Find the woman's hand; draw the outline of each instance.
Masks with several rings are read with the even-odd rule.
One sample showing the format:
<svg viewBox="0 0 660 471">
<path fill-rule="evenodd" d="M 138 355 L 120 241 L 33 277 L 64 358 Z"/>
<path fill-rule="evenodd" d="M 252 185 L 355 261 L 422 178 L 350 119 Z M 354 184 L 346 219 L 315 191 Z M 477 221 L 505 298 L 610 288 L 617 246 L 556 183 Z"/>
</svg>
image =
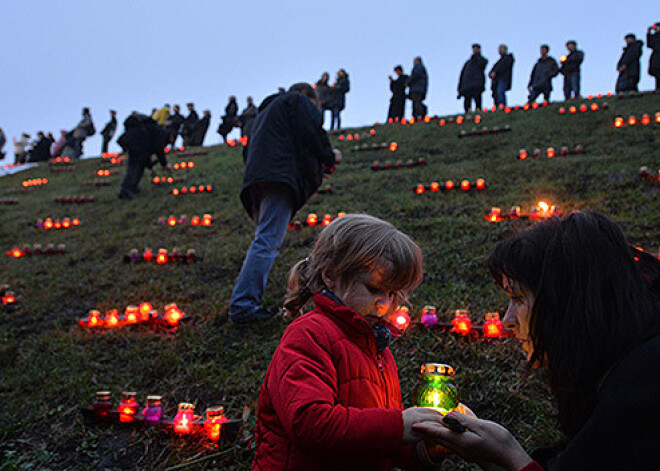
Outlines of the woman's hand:
<svg viewBox="0 0 660 471">
<path fill-rule="evenodd" d="M 412 431 L 422 435 L 425 440 L 432 440 L 446 447 L 468 461 L 488 462 L 501 466 L 510 471 L 519 471 L 532 461 L 522 447 L 505 428 L 493 422 L 482 420 L 454 412 L 447 415 L 459 421 L 467 430 L 462 433 L 457 433 L 438 422 L 428 422 L 412 424 Z"/>
<path fill-rule="evenodd" d="M 403 436 L 403 444 L 411 444 L 421 440 L 422 436 L 415 431 L 412 427 L 423 422 L 434 424 L 440 424 L 443 417 L 441 413 L 432 409 L 417 407 L 413 407 L 404 410 L 402 413 L 404 429 Z"/>
</svg>

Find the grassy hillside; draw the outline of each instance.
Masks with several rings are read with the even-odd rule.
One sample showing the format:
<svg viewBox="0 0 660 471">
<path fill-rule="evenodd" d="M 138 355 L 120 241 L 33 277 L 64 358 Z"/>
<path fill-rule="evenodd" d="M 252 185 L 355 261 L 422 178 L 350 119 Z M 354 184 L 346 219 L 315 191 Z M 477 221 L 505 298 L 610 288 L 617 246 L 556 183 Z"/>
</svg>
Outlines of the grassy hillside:
<svg viewBox="0 0 660 471">
<path fill-rule="evenodd" d="M 116 400 L 122 391 L 135 390 L 142 404 L 147 394 L 162 394 L 167 413 L 173 413 L 178 402 L 193 402 L 202 413 L 208 405 L 223 404 L 230 415 L 239 416 L 245 405 L 255 408 L 261 381 L 285 325 L 275 322 L 264 328 L 237 328 L 226 321 L 232 287 L 255 228 L 238 201 L 243 165 L 240 148 L 208 147 L 208 155 L 187 159 L 197 162 L 186 183 L 214 184 L 215 193 L 175 197 L 144 178 L 138 199 L 121 203 L 116 197 L 124 169 L 110 178 L 111 187 L 84 187 L 100 164 L 98 159 L 77 162 L 75 172 L 50 173 L 47 165 L 0 179 L 0 198 L 18 198 L 17 206 L 0 206 L 0 251 L 22 244 L 67 244 L 68 254 L 15 259 L 0 257 L 0 284 L 10 284 L 22 302 L 13 310 L 0 310 L 0 467 L 12 469 L 248 469 L 252 456 L 247 442 L 213 448 L 155 430 L 100 426 L 85 422 L 79 408 L 92 402 L 96 390 L 111 390 Z M 485 113 L 479 127 L 511 126 L 512 132 L 499 135 L 458 139 L 459 130 L 472 128 L 472 124 L 438 126 L 438 122 L 376 127 L 377 135 L 359 143 L 397 141 L 399 151 L 349 152 L 354 143 L 331 140 L 344 150 L 345 162 L 329 180 L 335 194 L 313 196 L 297 217 L 303 218 L 309 213 L 366 212 L 390 221 L 414 237 L 425 251 L 425 281 L 410 297 L 416 309 L 432 303 L 449 319 L 454 309 L 468 307 L 475 322 L 487 311 L 503 311 L 507 301 L 490 280 L 484 264 L 490 250 L 509 230 L 526 222 L 489 224 L 482 217 L 493 205 L 508 210 L 514 203 L 527 208 L 542 198 L 565 209 L 599 209 L 621 224 L 630 241 L 655 252 L 660 244 L 659 183 L 643 182 L 636 176 L 640 165 L 648 165 L 653 174 L 660 166 L 660 123 L 616 129 L 611 124 L 616 115 L 654 113 L 660 109 L 659 94 L 637 99 L 608 98 L 609 110 L 562 116 L 558 104 L 532 111 Z M 415 327 L 394 343 L 393 351 L 399 366 L 404 403 L 409 406 L 420 362 L 435 361 L 455 365 L 460 396 L 480 416 L 499 421 L 513 431 L 529 449 L 557 439 L 551 399 L 537 372 L 524 379 L 522 352 L 514 340 L 488 343 L 460 339 Z M 106 310 L 150 300 L 157 308 L 174 301 L 194 319 L 173 334 L 142 327 L 97 333 L 80 330 L 76 321 L 92 308 Z M 282 300 L 288 268 L 308 253 L 318 228 L 289 233 L 271 275 L 265 302 L 275 307 Z M 121 259 L 131 248 L 194 248 L 205 261 L 191 265 L 125 265 Z M 416 195 L 411 190 L 418 182 L 486 178 L 487 190 L 477 193 L 454 192 Z M 578 145 L 585 146 L 586 155 L 518 160 L 518 150 Z M 214 214 L 212 227 L 156 226 L 158 216 Z M 66 231 L 41 231 L 32 226 L 38 217 L 79 217 L 83 225 Z M 371 162 L 421 157 L 429 163 L 427 167 L 377 172 L 370 171 Z M 18 189 L 23 178 L 47 177 L 50 183 L 25 194 L 5 195 L 6 190 Z M 58 195 L 95 195 L 97 202 L 84 205 L 59 205 L 53 201 Z M 447 469 L 462 469 L 469 466 L 456 459 Z"/>
</svg>

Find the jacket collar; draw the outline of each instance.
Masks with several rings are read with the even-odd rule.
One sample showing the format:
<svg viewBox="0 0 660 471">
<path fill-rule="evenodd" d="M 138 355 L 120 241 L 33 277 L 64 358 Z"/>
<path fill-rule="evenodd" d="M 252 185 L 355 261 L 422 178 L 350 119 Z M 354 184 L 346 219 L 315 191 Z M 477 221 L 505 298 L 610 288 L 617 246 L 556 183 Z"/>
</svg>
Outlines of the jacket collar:
<svg viewBox="0 0 660 471">
<path fill-rule="evenodd" d="M 357 312 L 344 305 L 334 294 L 328 292 L 314 293 L 314 304 L 316 309 L 334 321 L 350 339 L 363 349 L 376 352 L 376 340 L 374 331 L 371 325 Z M 401 334 L 399 328 L 388 322 L 383 319 L 380 323 L 389 329 L 393 337 L 399 337 Z"/>
</svg>

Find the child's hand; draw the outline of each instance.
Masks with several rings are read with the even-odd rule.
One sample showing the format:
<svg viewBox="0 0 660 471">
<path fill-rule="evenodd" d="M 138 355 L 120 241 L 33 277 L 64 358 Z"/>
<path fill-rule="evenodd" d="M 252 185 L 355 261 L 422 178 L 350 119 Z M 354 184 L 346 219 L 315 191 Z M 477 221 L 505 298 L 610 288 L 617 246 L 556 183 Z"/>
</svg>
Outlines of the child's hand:
<svg viewBox="0 0 660 471">
<path fill-rule="evenodd" d="M 422 436 L 413 431 L 412 426 L 423 422 L 435 422 L 440 424 L 443 417 L 441 413 L 432 409 L 424 408 L 415 407 L 406 409 L 402 413 L 404 427 L 403 438 L 403 444 L 409 444 L 417 442 L 421 439 Z"/>
</svg>

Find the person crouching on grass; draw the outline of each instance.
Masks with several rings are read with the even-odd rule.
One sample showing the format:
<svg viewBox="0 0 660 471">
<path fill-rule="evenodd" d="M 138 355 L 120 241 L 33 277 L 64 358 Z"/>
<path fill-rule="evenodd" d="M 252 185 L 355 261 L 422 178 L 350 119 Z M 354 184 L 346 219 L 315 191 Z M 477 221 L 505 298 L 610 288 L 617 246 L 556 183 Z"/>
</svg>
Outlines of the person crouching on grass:
<svg viewBox="0 0 660 471">
<path fill-rule="evenodd" d="M 660 440 L 660 260 L 627 244 L 620 227 L 599 213 L 583 212 L 537 224 L 499 243 L 494 249 L 489 260 L 490 273 L 511 300 L 503 322 L 513 324 L 528 356 L 529 367 L 547 367 L 550 386 L 557 403 L 559 424 L 566 439 L 554 447 L 538 450 L 530 456 L 507 430 L 497 423 L 453 413 L 448 414 L 468 429 L 462 433 L 456 433 L 438 424 L 422 424 L 412 428 L 444 445 L 469 461 L 492 463 L 510 471 L 571 470 L 660 470 L 658 451 Z"/>
<path fill-rule="evenodd" d="M 284 306 L 291 315 L 298 316 L 309 299 L 313 297 L 314 310 L 299 317 L 287 328 L 271 360 L 259 396 L 256 434 L 256 453 L 252 470 L 392 470 L 395 466 L 407 469 L 436 469 L 448 451 L 440 447 L 428 449 L 412 429 L 413 423 L 441 421 L 443 415 L 431 409 L 416 408 L 403 409 L 397 367 L 388 345 L 394 328 L 386 320 L 406 298 L 407 293 L 419 284 L 422 278 L 422 251 L 412 240 L 389 223 L 368 215 L 351 214 L 335 220 L 321 232 L 310 255 L 292 268 Z"/>
</svg>

